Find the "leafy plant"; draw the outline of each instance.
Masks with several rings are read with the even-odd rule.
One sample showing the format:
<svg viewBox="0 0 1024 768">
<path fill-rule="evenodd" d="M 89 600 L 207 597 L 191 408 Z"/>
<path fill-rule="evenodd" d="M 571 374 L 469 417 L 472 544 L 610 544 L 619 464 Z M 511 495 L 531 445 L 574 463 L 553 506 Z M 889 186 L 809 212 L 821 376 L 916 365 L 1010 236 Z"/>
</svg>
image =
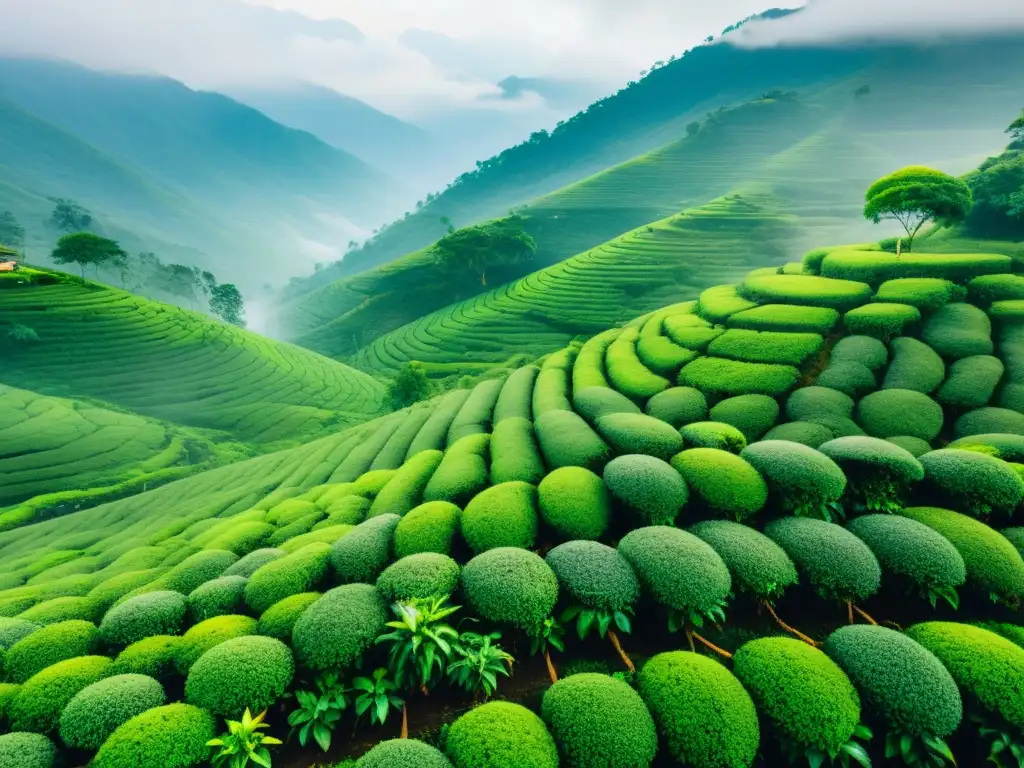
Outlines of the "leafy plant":
<svg viewBox="0 0 1024 768">
<path fill-rule="evenodd" d="M 580 639 L 585 640 L 595 628 L 601 638 L 605 638 L 613 624 L 621 631 L 627 634 L 631 633 L 631 620 L 629 614 L 633 612 L 629 606 L 622 610 L 611 610 L 588 608 L 576 605 L 567 609 L 560 615 L 560 621 L 566 623 L 575 620 L 577 634 Z"/>
<path fill-rule="evenodd" d="M 270 726 L 264 722 L 266 709 L 254 718 L 247 707 L 241 721 L 226 720 L 229 732 L 207 742 L 207 746 L 220 749 L 210 758 L 214 768 L 245 768 L 250 761 L 266 768 L 271 768 L 271 759 L 268 746 L 282 744 L 280 740 L 260 732 Z"/>
<path fill-rule="evenodd" d="M 557 682 L 558 677 L 550 655 L 550 649 L 553 648 L 561 652 L 565 650 L 564 639 L 565 629 L 559 621 L 553 617 L 549 616 L 542 623 L 538 632 L 531 636 L 531 655 L 543 654 L 552 682 Z"/>
<path fill-rule="evenodd" d="M 869 754 L 860 742 L 870 740 L 873 736 L 871 729 L 859 723 L 850 739 L 832 754 L 818 747 L 808 747 L 788 739 L 780 739 L 780 743 L 788 765 L 799 765 L 802 757 L 810 768 L 821 768 L 826 765 L 848 768 L 857 765 L 867 768 L 871 768 L 872 764 Z"/>
<path fill-rule="evenodd" d="M 898 757 L 907 766 L 922 766 L 922 768 L 945 768 L 950 765 L 956 766 L 955 757 L 944 739 L 927 734 L 913 735 L 896 730 L 887 733 L 885 748 L 885 757 L 887 761 Z"/>
<path fill-rule="evenodd" d="M 482 692 L 485 698 L 489 698 L 496 691 L 499 675 L 509 676 L 515 659 L 496 643 L 502 635 L 498 632 L 485 635 L 464 631 L 453 646 L 453 650 L 456 657 L 447 667 L 447 674 L 451 682 L 476 697 Z"/>
<path fill-rule="evenodd" d="M 987 761 L 1000 768 L 1024 768 L 1024 740 L 1019 732 L 1014 730 L 1004 722 L 996 722 L 994 718 L 973 714 L 971 718 L 972 722 L 978 726 L 978 734 L 989 743 L 989 753 Z"/>
<path fill-rule="evenodd" d="M 314 682 L 316 692 L 298 690 L 295 695 L 299 705 L 288 717 L 288 723 L 292 728 L 291 735 L 297 733 L 300 745 L 305 747 L 311 734 L 324 753 L 329 750 L 332 738 L 332 733 L 348 704 L 348 691 L 340 681 L 338 673 L 329 672 L 317 677 Z"/>
<path fill-rule="evenodd" d="M 406 702 L 396 693 L 399 689 L 398 683 L 388 677 L 388 670 L 384 668 L 377 668 L 370 678 L 364 677 L 358 677 L 353 680 L 353 687 L 357 695 L 354 704 L 356 715 L 360 717 L 369 712 L 371 725 L 383 725 L 391 709 L 402 709 Z"/>
<path fill-rule="evenodd" d="M 444 674 L 452 652 L 452 641 L 459 639 L 457 631 L 443 620 L 458 611 L 460 607 L 446 605 L 448 597 L 444 596 L 396 603 L 391 607 L 398 620 L 386 623 L 393 631 L 378 638 L 376 643 L 391 643 L 389 664 L 399 685 L 404 689 L 412 689 L 418 687 L 426 693 Z"/>
<path fill-rule="evenodd" d="M 668 619 L 668 627 L 670 632 L 675 633 L 690 626 L 699 629 L 703 628 L 706 622 L 719 624 L 725 622 L 725 608 L 727 604 L 724 600 L 718 600 L 711 608 L 703 611 L 693 610 L 686 611 L 675 609 L 670 609 Z"/>
</svg>

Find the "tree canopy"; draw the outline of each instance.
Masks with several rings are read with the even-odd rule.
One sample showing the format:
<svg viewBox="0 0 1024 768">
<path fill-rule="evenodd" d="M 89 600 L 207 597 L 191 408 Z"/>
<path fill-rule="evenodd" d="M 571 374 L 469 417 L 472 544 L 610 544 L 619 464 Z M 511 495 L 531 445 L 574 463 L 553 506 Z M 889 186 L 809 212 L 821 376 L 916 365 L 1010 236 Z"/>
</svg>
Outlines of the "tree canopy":
<svg viewBox="0 0 1024 768">
<path fill-rule="evenodd" d="M 87 229 L 93 222 L 92 214 L 85 208 L 73 200 L 57 198 L 52 200 L 55 205 L 50 221 L 59 229 L 69 234 L 81 232 Z"/>
<path fill-rule="evenodd" d="M 91 233 L 81 232 L 61 236 L 50 258 L 59 265 L 78 264 L 83 278 L 87 266 L 102 267 L 119 267 L 127 260 L 128 255 L 117 242 Z"/>
<path fill-rule="evenodd" d="M 1024 142 L 1024 110 L 1022 110 L 1021 115 L 1009 125 L 1006 131 L 1011 135 L 1011 143 L 1020 143 Z"/>
<path fill-rule="evenodd" d="M 508 217 L 460 229 L 449 234 L 432 246 L 435 263 L 445 271 L 453 274 L 468 273 L 474 275 L 483 286 L 487 286 L 487 272 L 494 267 L 521 264 L 532 260 L 536 252 L 536 242 L 524 229 L 522 216 L 514 215 Z"/>
<path fill-rule="evenodd" d="M 0 245 L 19 250 L 24 247 L 25 237 L 25 230 L 11 211 L 4 211 L 0 213 Z"/>
<path fill-rule="evenodd" d="M 886 220 L 897 220 L 905 229 L 907 236 L 907 250 L 911 250 L 914 237 L 927 222 L 933 221 L 943 226 L 949 226 L 963 221 L 971 211 L 972 205 L 971 189 L 964 181 L 937 170 L 920 166 L 911 166 L 879 179 L 867 190 L 864 216 L 876 223 Z"/>
<path fill-rule="evenodd" d="M 235 284 L 219 284 L 214 287 L 210 294 L 209 308 L 212 313 L 229 323 L 241 327 L 245 327 L 244 312 L 245 314 L 243 297 Z"/>
<path fill-rule="evenodd" d="M 403 366 L 388 386 L 387 393 L 388 402 L 393 410 L 398 410 L 425 399 L 431 394 L 431 386 L 424 367 L 421 362 L 413 361 Z"/>
</svg>

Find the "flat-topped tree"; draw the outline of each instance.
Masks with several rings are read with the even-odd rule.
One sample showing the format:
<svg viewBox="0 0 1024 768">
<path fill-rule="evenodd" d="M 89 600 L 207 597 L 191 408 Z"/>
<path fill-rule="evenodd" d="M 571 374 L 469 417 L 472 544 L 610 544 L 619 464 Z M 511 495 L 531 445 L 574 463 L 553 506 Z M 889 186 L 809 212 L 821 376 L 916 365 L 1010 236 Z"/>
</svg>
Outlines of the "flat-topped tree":
<svg viewBox="0 0 1024 768">
<path fill-rule="evenodd" d="M 513 215 L 505 218 L 453 231 L 440 240 L 431 248 L 436 264 L 447 273 L 473 274 L 486 288 L 488 270 L 495 267 L 518 265 L 533 259 L 537 246 L 533 238 L 524 230 L 522 217 Z"/>
<path fill-rule="evenodd" d="M 97 268 L 101 266 L 119 267 L 127 260 L 128 255 L 117 242 L 88 232 L 79 232 L 61 236 L 50 258 L 59 265 L 78 264 L 84 279 L 86 267 L 91 265 Z"/>
<path fill-rule="evenodd" d="M 905 229 L 907 236 L 906 250 L 912 250 L 913 240 L 926 223 L 933 221 L 943 226 L 949 226 L 964 221 L 972 208 L 972 197 L 970 188 L 964 181 L 939 171 L 921 166 L 909 166 L 876 181 L 866 192 L 865 217 L 876 223 L 886 220 L 897 220 Z"/>
</svg>

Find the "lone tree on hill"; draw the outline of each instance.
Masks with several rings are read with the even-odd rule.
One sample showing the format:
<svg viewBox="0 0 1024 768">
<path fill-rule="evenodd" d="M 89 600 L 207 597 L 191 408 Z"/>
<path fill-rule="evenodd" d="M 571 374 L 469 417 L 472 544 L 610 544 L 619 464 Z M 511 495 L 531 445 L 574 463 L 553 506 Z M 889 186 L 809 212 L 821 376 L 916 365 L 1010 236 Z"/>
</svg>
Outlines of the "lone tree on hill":
<svg viewBox="0 0 1024 768">
<path fill-rule="evenodd" d="M 1006 131 L 1011 135 L 1011 144 L 1024 143 L 1024 111 L 1023 109 L 1020 116 L 1010 124 Z"/>
<path fill-rule="evenodd" d="M 80 266 L 82 276 L 84 279 L 86 267 L 91 265 L 98 268 L 102 266 L 121 267 L 129 256 L 116 241 L 110 240 L 91 233 L 81 232 L 61 237 L 50 257 L 58 265 L 76 264 Z"/>
<path fill-rule="evenodd" d="M 6 246 L 20 251 L 24 248 L 25 236 L 25 230 L 20 224 L 18 220 L 12 212 L 8 211 L 4 211 L 0 213 L 0 245 Z"/>
<path fill-rule="evenodd" d="M 907 233 L 906 251 L 912 250 L 913 240 L 927 222 L 934 221 L 943 226 L 950 226 L 965 220 L 972 208 L 971 190 L 965 181 L 936 170 L 919 166 L 910 166 L 880 179 L 870 186 L 866 194 L 865 217 L 876 223 L 886 220 L 898 220 Z"/>
<path fill-rule="evenodd" d="M 221 284 L 215 286 L 211 292 L 209 306 L 212 313 L 230 324 L 244 328 L 245 324 L 244 314 L 245 314 L 243 297 L 234 284 Z"/>
<path fill-rule="evenodd" d="M 89 228 L 93 221 L 92 213 L 74 201 L 60 198 L 53 199 L 55 207 L 51 217 L 51 222 L 59 229 L 69 234 L 81 232 Z"/>
<path fill-rule="evenodd" d="M 517 265 L 532 260 L 536 252 L 536 241 L 524 230 L 522 217 L 515 215 L 483 224 L 463 228 L 451 233 L 437 242 L 432 249 L 435 261 L 443 270 L 452 273 L 468 272 L 476 277 L 482 286 L 487 287 L 487 271 L 493 267 Z"/>
<path fill-rule="evenodd" d="M 424 367 L 419 361 L 413 361 L 403 366 L 388 386 L 386 396 L 390 406 L 395 411 L 425 399 L 431 394 L 431 386 Z"/>
</svg>

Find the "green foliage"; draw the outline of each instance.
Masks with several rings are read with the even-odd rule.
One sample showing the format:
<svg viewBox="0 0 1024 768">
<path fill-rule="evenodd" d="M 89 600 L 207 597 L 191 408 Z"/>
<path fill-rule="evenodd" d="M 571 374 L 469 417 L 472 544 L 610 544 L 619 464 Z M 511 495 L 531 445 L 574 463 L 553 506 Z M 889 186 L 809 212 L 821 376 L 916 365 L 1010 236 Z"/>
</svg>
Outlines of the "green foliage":
<svg viewBox="0 0 1024 768">
<path fill-rule="evenodd" d="M 84 277 L 86 268 L 90 266 L 97 268 L 111 266 L 115 267 L 126 261 L 128 255 L 117 242 L 88 232 L 75 232 L 61 237 L 49 258 L 57 265 L 77 264 L 81 270 L 82 277 Z"/>
<path fill-rule="evenodd" d="M 475 557 L 464 566 L 462 573 L 462 586 L 464 594 L 475 612 L 488 621 L 512 626 L 531 634 L 537 634 L 546 618 L 550 615 L 558 599 L 558 581 L 552 569 L 537 555 L 525 549 L 499 548 L 489 550 Z"/>
<path fill-rule="evenodd" d="M 768 487 L 770 499 L 782 509 L 798 515 L 830 519 L 835 512 L 835 505 L 842 496 L 846 487 L 846 479 L 841 469 L 827 455 L 801 444 L 784 441 L 763 441 L 749 446 L 739 455 L 753 466 L 764 479 Z"/>
<path fill-rule="evenodd" d="M 768 497 L 768 489 L 764 480 L 754 467 L 744 459 L 731 453 L 713 448 L 692 448 L 673 457 L 671 464 L 683 477 L 695 500 L 716 514 L 727 516 L 741 522 L 754 516 L 764 507 Z"/>
<path fill-rule="evenodd" d="M 432 387 L 423 364 L 417 361 L 412 361 L 402 366 L 388 385 L 385 394 L 386 401 L 392 410 L 400 410 L 430 397 Z"/>
<path fill-rule="evenodd" d="M 657 748 L 657 735 L 652 717 L 640 696 L 626 683 L 602 674 L 581 674 L 561 679 L 545 691 L 540 714 L 548 726 L 562 756 L 562 765 L 573 768 L 645 768 L 653 761 Z"/>
<path fill-rule="evenodd" d="M 175 662 L 182 643 L 182 637 L 158 635 L 141 640 L 128 647 L 117 656 L 111 670 L 114 675 L 131 674 L 143 675 L 160 680 L 167 680 L 176 673 Z"/>
<path fill-rule="evenodd" d="M 408 459 L 391 480 L 377 495 L 368 514 L 368 520 L 383 515 L 404 515 L 424 500 L 424 491 L 445 455 L 440 451 L 423 451 Z"/>
<path fill-rule="evenodd" d="M 57 597 L 37 604 L 19 614 L 17 618 L 42 626 L 68 620 L 78 619 L 91 621 L 95 619 L 97 611 L 95 605 L 89 597 Z"/>
<path fill-rule="evenodd" d="M 384 514 L 377 517 L 371 518 L 334 543 L 330 550 L 330 562 L 339 580 L 343 583 L 372 583 L 389 563 L 391 551 L 391 544 L 395 530 L 401 518 L 394 514 Z"/>
<path fill-rule="evenodd" d="M 279 745 L 284 742 L 260 732 L 270 726 L 264 722 L 266 710 L 254 717 L 247 707 L 239 721 L 226 719 L 228 731 L 220 736 L 207 742 L 207 746 L 219 750 L 213 755 L 211 762 L 214 768 L 246 768 L 250 762 L 263 766 L 270 766 L 271 758 L 267 745 Z"/>
<path fill-rule="evenodd" d="M 678 472 L 666 462 L 653 456 L 635 455 L 626 455 L 613 460 L 604 468 L 604 483 L 613 498 L 641 522 L 650 525 L 672 525 L 689 498 L 689 492 L 686 484 Z"/>
<path fill-rule="evenodd" d="M 390 676 L 387 668 L 377 668 L 370 677 L 361 676 L 353 679 L 353 691 L 355 695 L 354 708 L 358 719 L 368 712 L 371 726 L 379 726 L 384 725 L 391 709 L 400 709 L 404 707 L 405 701 L 396 694 L 399 689 L 398 685 Z"/>
<path fill-rule="evenodd" d="M 910 166 L 878 180 L 866 191 L 864 216 L 877 224 L 884 220 L 896 220 L 903 226 L 907 234 L 909 251 L 916 235 L 927 222 L 934 221 L 941 226 L 947 227 L 963 221 L 971 211 L 972 199 L 970 187 L 962 180 L 923 166 Z"/>
<path fill-rule="evenodd" d="M 696 422 L 683 427 L 680 431 L 687 448 L 709 448 L 722 450 L 737 454 L 741 452 L 747 445 L 746 437 L 740 430 L 730 424 L 726 424 L 719 422 Z"/>
<path fill-rule="evenodd" d="M 867 545 L 853 534 L 837 525 L 819 520 L 793 517 L 775 520 L 766 527 L 765 534 L 781 547 L 794 562 L 802 579 L 811 585 L 822 598 L 857 602 L 869 598 L 880 589 L 881 570 L 877 559 Z"/>
<path fill-rule="evenodd" d="M 269 608 L 260 616 L 257 628 L 258 634 L 274 638 L 286 642 L 290 640 L 294 624 L 305 611 L 310 606 L 320 598 L 321 593 L 315 592 L 308 592 L 286 597 Z"/>
<path fill-rule="evenodd" d="M 777 637 L 750 641 L 739 648 L 734 657 L 734 673 L 752 697 L 760 713 L 769 720 L 782 738 L 806 748 L 818 749 L 834 758 L 851 738 L 860 721 L 860 702 L 856 690 L 844 673 L 826 654 L 799 640 Z"/>
<path fill-rule="evenodd" d="M 934 311 L 948 303 L 964 299 L 963 288 L 948 280 L 931 277 L 910 277 L 888 280 L 881 284 L 875 296 L 875 301 L 909 305 L 925 312 Z"/>
<path fill-rule="evenodd" d="M 258 622 L 251 617 L 239 615 L 227 615 L 208 619 L 190 628 L 181 638 L 176 648 L 174 663 L 177 671 L 182 677 L 187 676 L 193 665 L 209 650 L 229 640 L 254 635 L 258 632 Z"/>
<path fill-rule="evenodd" d="M 724 423 L 735 427 L 741 431 L 749 443 L 761 438 L 778 420 L 780 409 L 776 399 L 763 395 L 751 394 L 724 399 L 710 409 L 710 417 L 713 422 Z"/>
<path fill-rule="evenodd" d="M 222 576 L 199 587 L 189 595 L 187 600 L 189 613 L 193 621 L 197 622 L 216 616 L 237 613 L 243 608 L 243 593 L 247 582 L 246 578 L 239 576 Z M 170 631 L 163 631 L 159 634 L 170 634 Z M 101 634 L 103 629 L 101 624 Z"/>
<path fill-rule="evenodd" d="M 951 542 L 963 558 L 967 574 L 967 582 L 993 597 L 1012 603 L 1024 595 L 1024 560 L 1013 544 L 995 530 L 972 518 L 949 510 L 929 507 L 916 507 L 903 510 L 900 514 L 927 525 Z"/>
<path fill-rule="evenodd" d="M 511 669 L 515 659 L 501 648 L 497 641 L 501 636 L 500 632 L 495 632 L 485 635 L 469 632 L 462 632 L 452 646 L 452 661 L 447 665 L 446 674 L 450 682 L 464 691 L 475 696 L 482 694 L 485 699 L 493 695 L 498 685 L 498 676 L 511 677 Z"/>
<path fill-rule="evenodd" d="M 493 422 L 495 426 L 508 419 L 519 418 L 530 420 L 532 416 L 532 398 L 534 387 L 540 370 L 537 366 L 531 365 L 514 370 L 505 381 L 500 393 L 493 412 Z"/>
<path fill-rule="evenodd" d="M 795 387 L 799 376 L 798 370 L 792 366 L 782 365 L 752 363 L 708 357 L 702 357 L 685 366 L 680 374 L 679 384 L 696 388 L 708 395 L 728 396 L 747 394 L 762 394 L 772 396 L 779 396 L 785 394 Z"/>
<path fill-rule="evenodd" d="M 924 470 L 919 461 L 906 450 L 886 441 L 866 436 L 849 436 L 830 441 L 821 445 L 818 450 L 830 458 L 840 467 L 847 479 L 847 496 L 869 511 L 887 512 L 899 506 L 910 487 L 924 478 Z"/>
<path fill-rule="evenodd" d="M 728 327 L 751 330 L 826 335 L 832 331 L 839 320 L 840 315 L 835 309 L 783 304 L 768 304 L 739 312 L 730 316 L 727 321 Z"/>
<path fill-rule="evenodd" d="M 95 651 L 99 643 L 99 634 L 94 624 L 81 620 L 64 621 L 44 627 L 16 642 L 8 651 L 6 658 L 6 680 L 22 684 L 39 672 L 62 661 L 82 656 L 87 656 Z"/>
<path fill-rule="evenodd" d="M 704 521 L 690 528 L 690 532 L 711 546 L 727 566 L 732 579 L 734 591 L 748 593 L 761 600 L 773 600 L 779 597 L 787 588 L 796 584 L 798 579 L 795 565 L 783 549 L 770 539 L 753 528 L 730 521 Z"/>
<path fill-rule="evenodd" d="M 305 747 L 311 734 L 324 752 L 328 751 L 332 740 L 332 733 L 348 704 L 348 692 L 336 672 L 327 672 L 314 678 L 315 691 L 303 690 L 296 690 L 295 695 L 298 706 L 289 714 L 288 722 L 291 727 L 290 736 L 297 733 L 300 746 Z"/>
<path fill-rule="evenodd" d="M 799 366 L 816 355 L 821 350 L 823 341 L 820 335 L 812 333 L 794 333 L 733 329 L 713 340 L 708 348 L 708 354 L 752 363 L 775 363 Z"/>
<path fill-rule="evenodd" d="M 238 561 L 238 556 L 232 552 L 217 550 L 204 550 L 191 555 L 176 565 L 166 574 L 148 587 L 146 591 L 168 590 L 187 595 L 204 583 L 222 575 L 226 569 Z"/>
<path fill-rule="evenodd" d="M 504 385 L 503 379 L 488 379 L 481 382 L 472 389 L 469 396 L 452 421 L 447 436 L 447 446 L 451 446 L 467 435 L 489 432 L 489 428 L 492 423 L 494 409 Z"/>
<path fill-rule="evenodd" d="M 100 749 L 91 765 L 95 768 L 192 768 L 205 762 L 209 755 L 208 742 L 215 737 L 216 721 L 211 714 L 191 705 L 177 703 L 151 709 L 133 718 L 118 728 Z"/>
<path fill-rule="evenodd" d="M 206 651 L 192 666 L 188 674 L 185 691 L 187 701 L 221 716 L 230 717 L 238 716 L 247 708 L 261 711 L 275 703 L 289 688 L 295 671 L 291 650 L 279 640 L 261 636 L 246 636 L 227 640 Z"/>
<path fill-rule="evenodd" d="M 671 316 L 664 319 L 663 328 L 669 338 L 675 343 L 692 351 L 701 352 L 705 351 L 710 342 L 725 332 L 724 328 L 714 326 L 709 322 L 696 315 L 683 314 Z M 730 289 L 735 296 L 735 286 L 721 286 L 708 291 L 712 292 L 721 289 Z M 749 306 L 749 302 L 742 301 L 745 306 Z"/>
<path fill-rule="evenodd" d="M 859 363 L 874 371 L 884 367 L 888 361 L 888 350 L 884 344 L 877 339 L 869 336 L 847 336 L 837 342 L 831 351 L 830 358 L 831 362 L 854 362 Z"/>
<path fill-rule="evenodd" d="M 519 547 L 528 548 L 533 546 L 538 529 L 537 488 L 526 483 L 512 482 L 491 487 L 474 497 L 463 511 L 460 522 L 462 536 L 471 549 L 476 553 L 499 547 Z"/>
<path fill-rule="evenodd" d="M 784 440 L 799 443 L 817 449 L 824 443 L 832 440 L 834 435 L 833 431 L 821 424 L 808 422 L 787 422 L 771 429 L 764 436 L 764 440 Z"/>
<path fill-rule="evenodd" d="M 316 542 L 284 557 L 275 559 L 258 568 L 249 579 L 244 590 L 244 598 L 247 605 L 256 613 L 262 613 L 273 605 L 286 597 L 315 589 L 327 574 L 329 557 L 332 551 L 329 545 Z"/>
<path fill-rule="evenodd" d="M 527 765 L 533 768 L 558 768 L 559 758 L 554 741 L 539 717 L 520 705 L 504 702 L 491 702 L 471 710 L 453 722 L 447 735 L 446 752 L 455 768 L 520 768 Z"/>
<path fill-rule="evenodd" d="M 350 584 L 330 590 L 304 612 L 295 623 L 292 636 L 292 645 L 298 662 L 311 669 L 321 671 L 350 668 L 358 663 L 388 622 L 386 605 L 376 588 L 365 584 Z"/>
<path fill-rule="evenodd" d="M 415 599 L 424 599 L 434 596 L 448 596 L 455 592 L 459 582 L 460 568 L 457 562 L 445 555 L 437 553 L 420 553 L 401 558 L 384 570 L 378 578 L 376 584 L 378 591 L 387 602 L 405 601 Z"/>
<path fill-rule="evenodd" d="M 762 304 L 780 303 L 831 308 L 840 311 L 845 311 L 861 305 L 870 300 L 872 293 L 870 286 L 860 282 L 805 275 L 771 275 L 765 276 L 748 277 L 740 288 L 740 293 L 746 298 Z"/>
<path fill-rule="evenodd" d="M 245 328 L 245 313 L 243 297 L 236 285 L 228 283 L 214 286 L 211 290 L 209 302 L 209 308 L 212 313 L 226 322 L 241 328 Z"/>
<path fill-rule="evenodd" d="M 1024 498 L 1024 481 L 1010 465 L 999 459 L 976 451 L 956 449 L 932 451 L 919 458 L 925 472 L 926 487 L 936 498 L 972 516 L 984 517 L 994 514 L 1011 514 Z"/>
<path fill-rule="evenodd" d="M 889 388 L 869 395 L 858 404 L 856 417 L 859 424 L 871 435 L 878 438 L 885 438 L 899 436 L 912 436 L 928 441 L 934 440 L 942 429 L 944 416 L 941 406 L 926 395 L 909 389 L 897 389 Z"/>
<path fill-rule="evenodd" d="M 273 548 L 264 548 L 255 550 L 244 556 L 223 573 L 223 577 L 241 576 L 247 579 L 263 566 L 287 554 L 284 550 Z"/>
<path fill-rule="evenodd" d="M 607 376 L 614 389 L 631 398 L 644 400 L 668 388 L 671 384 L 668 380 L 652 371 L 643 364 L 637 355 L 636 345 L 638 338 L 638 331 L 634 328 L 627 328 L 609 345 L 605 359 Z"/>
<path fill-rule="evenodd" d="M 391 607 L 396 619 L 386 624 L 391 631 L 377 638 L 376 644 L 390 644 L 389 669 L 400 689 L 429 691 L 443 678 L 452 653 L 452 644 L 458 640 L 458 632 L 444 620 L 459 610 L 458 606 L 446 605 L 447 593 L 427 598 L 395 603 Z"/>
<path fill-rule="evenodd" d="M 723 285 L 709 288 L 702 292 L 699 298 L 697 308 L 697 314 L 709 321 L 717 323 L 723 322 L 732 315 L 755 307 L 757 303 L 740 294 L 738 287 L 734 285 Z M 671 322 L 667 322 L 666 327 L 675 341 L 686 346 L 686 344 L 672 333 L 672 327 Z"/>
<path fill-rule="evenodd" d="M 751 768 L 759 749 L 760 733 L 757 714 L 750 696 L 733 674 L 716 661 L 693 653 L 674 651 L 653 656 L 641 669 L 638 679 L 640 695 L 649 708 L 670 756 L 679 763 L 701 768 Z"/>
<path fill-rule="evenodd" d="M 940 309 L 926 322 L 922 332 L 922 339 L 939 354 L 947 358 L 957 359 L 979 355 L 991 355 L 995 347 L 991 338 L 991 322 L 985 312 L 970 304 L 964 303 L 948 304 Z"/>
<path fill-rule="evenodd" d="M 968 286 L 971 303 L 986 307 L 997 301 L 1007 301 L 1024 299 L 1024 277 L 1014 274 L 995 274 L 979 276 L 971 280 Z"/>
<path fill-rule="evenodd" d="M 786 402 L 786 412 L 791 421 L 809 421 L 826 416 L 832 416 L 849 418 L 853 414 L 854 402 L 850 396 L 836 389 L 820 386 L 811 386 L 798 389 L 790 395 Z"/>
<path fill-rule="evenodd" d="M 444 754 L 435 748 L 423 742 L 411 739 L 394 739 L 379 743 L 357 761 L 356 768 L 451 768 L 451 763 Z"/>
<path fill-rule="evenodd" d="M 487 287 L 487 272 L 504 267 L 518 266 L 532 260 L 538 245 L 524 228 L 524 218 L 514 215 L 472 226 L 464 227 L 450 232 L 429 249 L 435 263 L 448 276 L 472 275 L 483 286 Z"/>
<path fill-rule="evenodd" d="M 937 400 L 947 406 L 962 409 L 981 408 L 990 401 L 1004 373 L 1004 365 L 998 358 L 987 355 L 964 357 L 954 362 L 950 368 L 948 377 L 936 395 Z M 1019 420 L 1024 423 L 1024 417 Z"/>
<path fill-rule="evenodd" d="M 615 452 L 620 455 L 633 454 L 643 454 L 666 460 L 683 448 L 683 441 L 678 431 L 670 425 L 653 417 L 638 413 L 618 413 L 608 415 L 599 420 L 597 424 L 598 431 Z"/>
<path fill-rule="evenodd" d="M 708 412 L 708 407 L 706 398 L 699 390 L 687 387 L 674 387 L 652 397 L 647 403 L 645 408 L 647 415 L 665 422 L 677 429 L 685 425 L 706 420 Z"/>
<path fill-rule="evenodd" d="M 450 554 L 458 531 L 461 510 L 453 504 L 446 502 L 428 502 L 413 509 L 399 521 L 395 529 L 393 539 L 395 556 L 401 558 L 420 553 L 433 552 L 446 555 Z"/>
<path fill-rule="evenodd" d="M 545 477 L 538 487 L 538 503 L 542 520 L 562 538 L 569 540 L 578 539 L 598 540 L 607 530 L 611 517 L 611 500 L 602 478 L 587 470 L 579 467 L 564 467 L 553 471 Z"/>
<path fill-rule="evenodd" d="M 571 604 L 612 614 L 616 612 L 629 613 L 639 596 L 639 582 L 630 564 L 617 550 L 595 541 L 570 541 L 556 547 L 547 554 L 546 561 L 554 573 L 564 596 Z"/>
<path fill-rule="evenodd" d="M 607 386 L 591 386 L 578 392 L 574 391 L 573 398 L 574 410 L 592 423 L 596 423 L 601 419 L 611 414 L 640 414 L 640 408 L 626 396 Z"/>
<path fill-rule="evenodd" d="M 61 661 L 48 667 L 34 675 L 22 685 L 8 707 L 7 719 L 13 731 L 27 731 L 48 734 L 58 728 L 61 713 L 70 701 L 82 690 L 109 675 L 112 662 L 109 658 L 98 656 L 82 656 Z"/>
<path fill-rule="evenodd" d="M 30 635 L 39 629 L 41 625 L 19 618 L 0 617 L 0 650 L 8 650 L 18 641 Z"/>
<path fill-rule="evenodd" d="M 59 763 L 59 754 L 56 746 L 44 735 L 32 733 L 11 733 L 4 735 L 0 735 L 0 765 L 16 768 L 55 768 Z"/>
<path fill-rule="evenodd" d="M 988 407 L 966 413 L 957 420 L 954 430 L 959 439 L 949 446 L 956 447 L 956 443 L 970 444 L 977 441 L 977 436 L 997 434 L 1002 436 L 996 448 L 1000 450 L 1000 457 L 1008 461 L 1018 462 L 1024 457 L 1017 451 L 1007 451 L 1004 445 L 1015 436 L 1024 436 L 1024 416 L 1016 411 L 1005 408 Z"/>
<path fill-rule="evenodd" d="M 492 437 L 484 432 L 465 436 L 447 449 L 437 469 L 433 474 L 423 493 L 423 499 L 428 502 L 435 501 L 446 501 L 459 505 L 465 504 L 488 485 L 489 473 L 487 458 Z"/>
<path fill-rule="evenodd" d="M 908 328 L 921 321 L 921 313 L 916 307 L 900 303 L 879 302 L 862 306 L 849 311 L 844 315 L 843 323 L 848 333 L 864 335 L 884 340 L 894 337 L 906 332 Z"/>
<path fill-rule="evenodd" d="M 525 418 L 512 417 L 501 421 L 495 425 L 490 444 L 491 461 L 490 472 L 490 481 L 492 485 L 516 481 L 538 484 L 543 478 L 545 470 L 535 436 L 532 422 Z"/>
<path fill-rule="evenodd" d="M 537 441 L 548 467 L 554 469 L 569 466 L 579 466 L 595 471 L 600 470 L 610 457 L 610 449 L 604 441 L 580 415 L 568 410 L 558 410 L 543 413 L 536 419 L 535 426 Z"/>
<path fill-rule="evenodd" d="M 143 675 L 123 674 L 102 679 L 83 689 L 70 700 L 60 717 L 59 727 L 61 740 L 68 746 L 74 749 L 96 751 L 116 729 L 132 718 L 150 709 L 163 705 L 165 701 L 164 689 L 155 679 Z"/>
<path fill-rule="evenodd" d="M 904 449 L 916 458 L 932 450 L 931 445 L 926 441 L 920 438 L 912 436 L 894 436 L 896 437 L 885 438 L 885 441 Z"/>
<path fill-rule="evenodd" d="M 877 386 L 874 374 L 869 368 L 861 363 L 849 361 L 840 361 L 829 364 L 817 377 L 817 383 L 818 387 L 830 388 L 851 397 L 860 396 L 874 390 Z"/>
</svg>

